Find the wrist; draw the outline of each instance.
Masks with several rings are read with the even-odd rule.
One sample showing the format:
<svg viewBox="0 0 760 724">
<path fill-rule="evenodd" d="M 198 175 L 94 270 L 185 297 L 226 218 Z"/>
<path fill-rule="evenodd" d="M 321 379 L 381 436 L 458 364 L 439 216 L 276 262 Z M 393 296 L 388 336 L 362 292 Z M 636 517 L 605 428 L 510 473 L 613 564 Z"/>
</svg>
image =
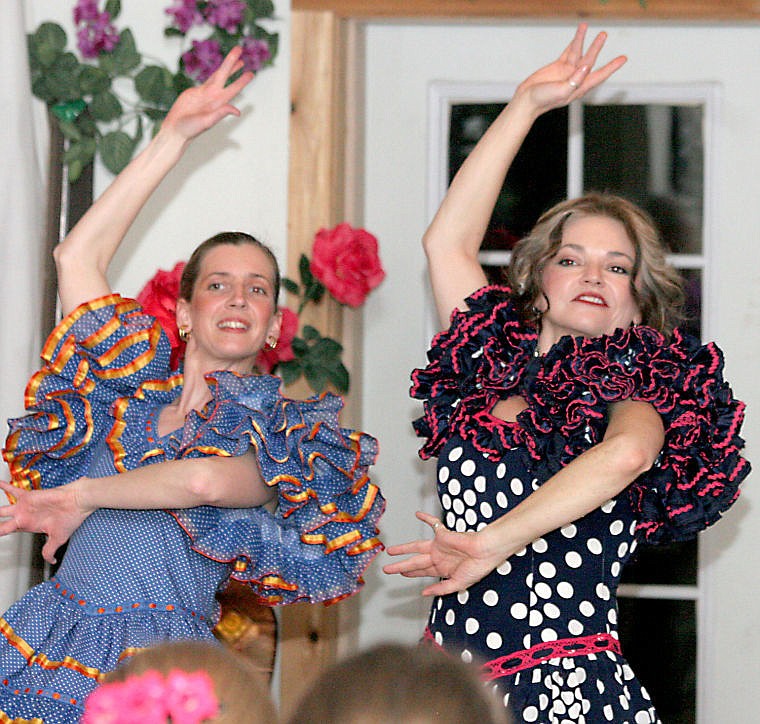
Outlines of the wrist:
<svg viewBox="0 0 760 724">
<path fill-rule="evenodd" d="M 67 486 L 72 496 L 73 503 L 77 511 L 86 517 L 99 507 L 94 498 L 94 481 L 89 478 L 83 477 L 74 481 Z"/>
</svg>

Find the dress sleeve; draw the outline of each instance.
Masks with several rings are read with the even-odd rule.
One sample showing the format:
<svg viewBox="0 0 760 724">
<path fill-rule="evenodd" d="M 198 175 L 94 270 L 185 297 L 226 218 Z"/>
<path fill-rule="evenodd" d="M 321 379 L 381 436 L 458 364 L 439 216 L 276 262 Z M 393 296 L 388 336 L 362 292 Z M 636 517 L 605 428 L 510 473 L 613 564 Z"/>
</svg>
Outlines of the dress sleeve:
<svg viewBox="0 0 760 724">
<path fill-rule="evenodd" d="M 209 507 L 170 511 L 191 538 L 193 550 L 213 559 L 232 563 L 234 578 L 249 584 L 262 602 L 271 605 L 300 601 L 333 602 L 358 591 L 363 582 L 362 573 L 382 547 L 378 535 L 377 524 L 385 503 L 377 487 L 369 480 L 368 469 L 377 456 L 377 441 L 367 434 L 339 427 L 338 417 L 343 401 L 331 394 L 303 401 L 284 398 L 279 393 L 280 379 L 269 376 L 241 376 L 227 371 L 206 377 L 215 396 L 211 410 L 190 416 L 184 430 L 177 457 L 194 457 L 207 454 L 240 455 L 253 447 L 267 485 L 278 485 L 278 506 L 275 515 L 262 508 L 229 510 Z"/>
<path fill-rule="evenodd" d="M 413 422 L 416 434 L 427 439 L 420 451 L 420 457 L 427 459 L 437 454 L 448 439 L 456 433 L 472 437 L 472 420 L 476 414 L 486 408 L 498 397 L 506 397 L 519 390 L 523 372 L 531 357 L 536 341 L 536 332 L 519 321 L 509 287 L 486 286 L 465 300 L 469 309 L 464 311 L 454 310 L 449 328 L 435 336 L 428 352 L 428 366 L 412 371 L 411 397 L 423 400 L 423 416 Z"/>
<path fill-rule="evenodd" d="M 26 488 L 51 487 L 69 482 L 85 474 L 97 443 L 106 432 L 110 407 L 118 397 L 133 394 L 141 384 L 153 378 L 167 378 L 170 349 L 168 341 L 153 317 L 144 314 L 137 302 L 113 294 L 81 305 L 64 318 L 48 338 L 41 353 L 43 365 L 30 379 L 25 392 L 26 416 L 9 420 L 10 432 L 2 455 L 9 466 L 13 483 Z"/>
<path fill-rule="evenodd" d="M 735 399 L 728 383 L 723 378 L 724 355 L 714 342 L 701 346 L 697 340 L 676 330 L 669 341 L 650 327 L 636 327 L 596 339 L 563 338 L 543 361 L 539 372 L 526 381 L 525 393 L 530 407 L 518 417 L 525 446 L 543 479 L 602 439 L 606 425 L 607 404 L 627 399 L 649 402 L 663 419 L 666 440 L 654 466 L 627 489 L 630 500 L 640 519 L 639 529 L 648 542 L 657 543 L 688 539 L 718 520 L 739 496 L 739 487 L 751 468 L 740 452 L 745 444 L 739 434 L 744 415 L 744 403 Z"/>
</svg>

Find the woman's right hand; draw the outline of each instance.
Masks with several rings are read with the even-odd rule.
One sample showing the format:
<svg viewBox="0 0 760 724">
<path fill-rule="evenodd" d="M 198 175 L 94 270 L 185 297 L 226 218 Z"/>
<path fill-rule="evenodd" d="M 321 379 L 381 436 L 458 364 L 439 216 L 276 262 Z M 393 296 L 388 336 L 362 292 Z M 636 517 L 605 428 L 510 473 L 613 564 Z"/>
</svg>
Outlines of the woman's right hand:
<svg viewBox="0 0 760 724">
<path fill-rule="evenodd" d="M 244 63 L 240 60 L 241 48 L 237 45 L 227 55 L 217 70 L 201 85 L 187 89 L 179 96 L 172 106 L 162 124 L 162 130 L 176 132 L 186 140 L 190 140 L 211 127 L 228 115 L 240 116 L 240 111 L 229 102 L 253 79 L 254 73 L 244 72 L 232 83 L 226 84 L 231 76 L 242 68 Z"/>
<path fill-rule="evenodd" d="M 578 27 L 573 39 L 558 59 L 536 71 L 523 81 L 518 88 L 511 103 L 523 101 L 530 103 L 535 117 L 549 110 L 566 105 L 570 102 L 579 98 L 603 82 L 621 67 L 628 59 L 624 56 L 619 56 L 594 71 L 594 66 L 607 38 L 606 33 L 602 32 L 597 35 L 585 53 L 583 49 L 587 26 L 582 22 Z"/>
<path fill-rule="evenodd" d="M 19 531 L 45 534 L 47 539 L 42 549 L 43 558 L 51 564 L 56 563 L 55 554 L 56 550 L 65 543 L 91 512 L 83 510 L 79 501 L 76 484 L 72 483 L 51 489 L 31 491 L 13 486 L 6 482 L 0 480 L 0 488 L 6 495 L 15 499 L 15 503 L 0 506 L 0 537 Z"/>
</svg>

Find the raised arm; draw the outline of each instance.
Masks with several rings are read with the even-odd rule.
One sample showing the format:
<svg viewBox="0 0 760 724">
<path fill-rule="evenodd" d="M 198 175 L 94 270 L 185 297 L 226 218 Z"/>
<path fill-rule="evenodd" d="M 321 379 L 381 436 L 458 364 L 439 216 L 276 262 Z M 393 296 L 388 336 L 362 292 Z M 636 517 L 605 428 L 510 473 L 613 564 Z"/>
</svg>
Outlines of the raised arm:
<svg viewBox="0 0 760 724">
<path fill-rule="evenodd" d="M 109 264 L 125 235 L 140 211 L 158 185 L 180 159 L 190 141 L 228 115 L 239 115 L 239 111 L 230 102 L 254 76 L 250 73 L 244 73 L 232 83 L 225 85 L 231 76 L 242 67 L 240 49 L 236 47 L 227 56 L 217 71 L 201 85 L 184 91 L 174 103 L 157 134 L 143 151 L 135 157 L 96 201 L 56 249 L 54 254 L 58 273 L 59 294 L 64 315 L 84 302 L 111 292 L 106 274 Z"/>
<path fill-rule="evenodd" d="M 422 593 L 426 595 L 441 595 L 463 590 L 481 579 L 508 558 L 541 536 L 581 518 L 618 494 L 652 465 L 664 442 L 664 430 L 661 418 L 651 405 L 643 402 L 625 401 L 610 406 L 610 420 L 603 441 L 582 454 L 553 476 L 513 509 L 478 532 L 458 533 L 445 529 L 437 518 L 425 513 L 417 513 L 418 518 L 432 527 L 436 536 L 431 540 L 420 540 L 387 548 L 389 555 L 413 554 L 410 558 L 384 566 L 385 573 L 399 573 L 408 577 L 435 576 L 445 579 L 428 587 Z"/>
<path fill-rule="evenodd" d="M 557 60 L 535 72 L 520 84 L 509 103 L 485 133 L 458 171 L 440 207 L 423 238 L 423 245 L 427 256 L 431 282 L 441 325 L 447 328 L 451 312 L 456 308 L 465 309 L 465 298 L 487 281 L 478 261 L 477 255 L 497 199 L 510 166 L 536 118 L 547 111 L 562 106 L 581 97 L 608 78 L 625 63 L 626 57 L 620 56 L 598 69 L 593 68 L 606 39 L 606 33 L 599 33 L 584 54 L 583 47 L 587 25 L 580 24 L 572 41 Z"/>
<path fill-rule="evenodd" d="M 180 509 L 208 505 L 220 507 L 251 507 L 264 505 L 272 501 L 277 493 L 277 487 L 268 487 L 264 482 L 254 454 L 250 452 L 244 455 L 232 457 L 210 457 L 169 461 L 102 478 L 81 478 L 66 485 L 46 490 L 26 491 L 0 481 L 0 489 L 17 499 L 14 505 L 0 505 L 0 536 L 20 531 L 45 533 L 48 537 L 42 552 L 46 560 L 54 562 L 54 553 L 95 509 L 102 508 L 129 509 Z"/>
</svg>

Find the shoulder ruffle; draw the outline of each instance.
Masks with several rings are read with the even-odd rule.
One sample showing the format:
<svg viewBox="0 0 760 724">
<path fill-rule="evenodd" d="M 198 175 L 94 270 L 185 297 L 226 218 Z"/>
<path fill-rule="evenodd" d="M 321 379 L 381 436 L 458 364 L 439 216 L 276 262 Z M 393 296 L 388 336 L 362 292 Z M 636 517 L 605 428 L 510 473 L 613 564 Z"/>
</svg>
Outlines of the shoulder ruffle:
<svg viewBox="0 0 760 724">
<path fill-rule="evenodd" d="M 564 337 L 541 359 L 531 358 L 536 336 L 519 325 L 507 288 L 486 287 L 467 300 L 470 310 L 453 314 L 451 328 L 434 339 L 427 368 L 413 372 L 412 396 L 425 400 L 424 416 L 414 423 L 417 434 L 429 438 L 420 453 L 422 457 L 434 456 L 454 433 L 472 441 L 477 449 L 495 460 L 515 444 L 524 450 L 536 478 L 543 481 L 604 437 L 608 403 L 629 399 L 648 402 L 662 415 L 666 442 L 654 466 L 629 487 L 630 500 L 640 516 L 640 530 L 651 543 L 689 538 L 716 521 L 738 496 L 740 484 L 751 468 L 740 453 L 744 443 L 739 435 L 745 404 L 735 399 L 723 375 L 723 355 L 714 343 L 703 345 L 676 330 L 670 340 L 649 327 L 639 326 L 594 339 Z M 495 400 L 520 393 L 529 404 L 513 424 L 489 415 Z"/>
<path fill-rule="evenodd" d="M 514 394 L 519 388 L 524 370 L 530 359 L 536 343 L 537 333 L 519 322 L 509 288 L 488 285 L 466 299 L 468 310 L 453 312 L 449 328 L 434 337 L 428 356 L 429 363 L 426 368 L 413 370 L 411 396 L 424 401 L 424 415 L 413 423 L 417 436 L 429 438 L 419 452 L 423 460 L 437 454 L 448 439 L 455 434 L 471 438 L 482 436 L 493 439 L 493 445 L 502 450 L 510 445 L 512 431 L 509 426 L 483 419 L 475 426 L 471 424 L 473 416 L 491 407 L 496 399 Z"/>
<path fill-rule="evenodd" d="M 252 447 L 256 452 L 266 484 L 278 486 L 279 501 L 275 516 L 262 509 L 230 511 L 213 507 L 171 511 L 191 538 L 194 550 L 213 559 L 234 562 L 234 577 L 251 585 L 262 600 L 270 604 L 289 603 L 301 600 L 331 602 L 356 592 L 362 583 L 362 573 L 382 547 L 378 537 L 377 522 L 384 509 L 384 500 L 368 476 L 368 469 L 377 456 L 377 442 L 372 436 L 340 427 L 338 420 L 343 401 L 331 394 L 303 401 L 284 398 L 279 392 L 280 378 L 268 376 L 242 376 L 228 371 L 207 376 L 214 400 L 204 412 L 191 414 L 177 442 L 176 456 L 183 458 L 210 454 L 239 456 Z"/>
<path fill-rule="evenodd" d="M 103 434 L 110 407 L 119 397 L 133 394 L 146 380 L 167 378 L 170 349 L 169 343 L 155 319 L 143 313 L 138 302 L 113 294 L 82 304 L 61 321 L 46 341 L 41 354 L 43 366 L 29 381 L 25 394 L 26 416 L 8 421 L 11 429 L 2 454 L 9 466 L 14 484 L 29 488 L 51 487 L 69 482 L 85 473 L 99 435 Z"/>
</svg>

